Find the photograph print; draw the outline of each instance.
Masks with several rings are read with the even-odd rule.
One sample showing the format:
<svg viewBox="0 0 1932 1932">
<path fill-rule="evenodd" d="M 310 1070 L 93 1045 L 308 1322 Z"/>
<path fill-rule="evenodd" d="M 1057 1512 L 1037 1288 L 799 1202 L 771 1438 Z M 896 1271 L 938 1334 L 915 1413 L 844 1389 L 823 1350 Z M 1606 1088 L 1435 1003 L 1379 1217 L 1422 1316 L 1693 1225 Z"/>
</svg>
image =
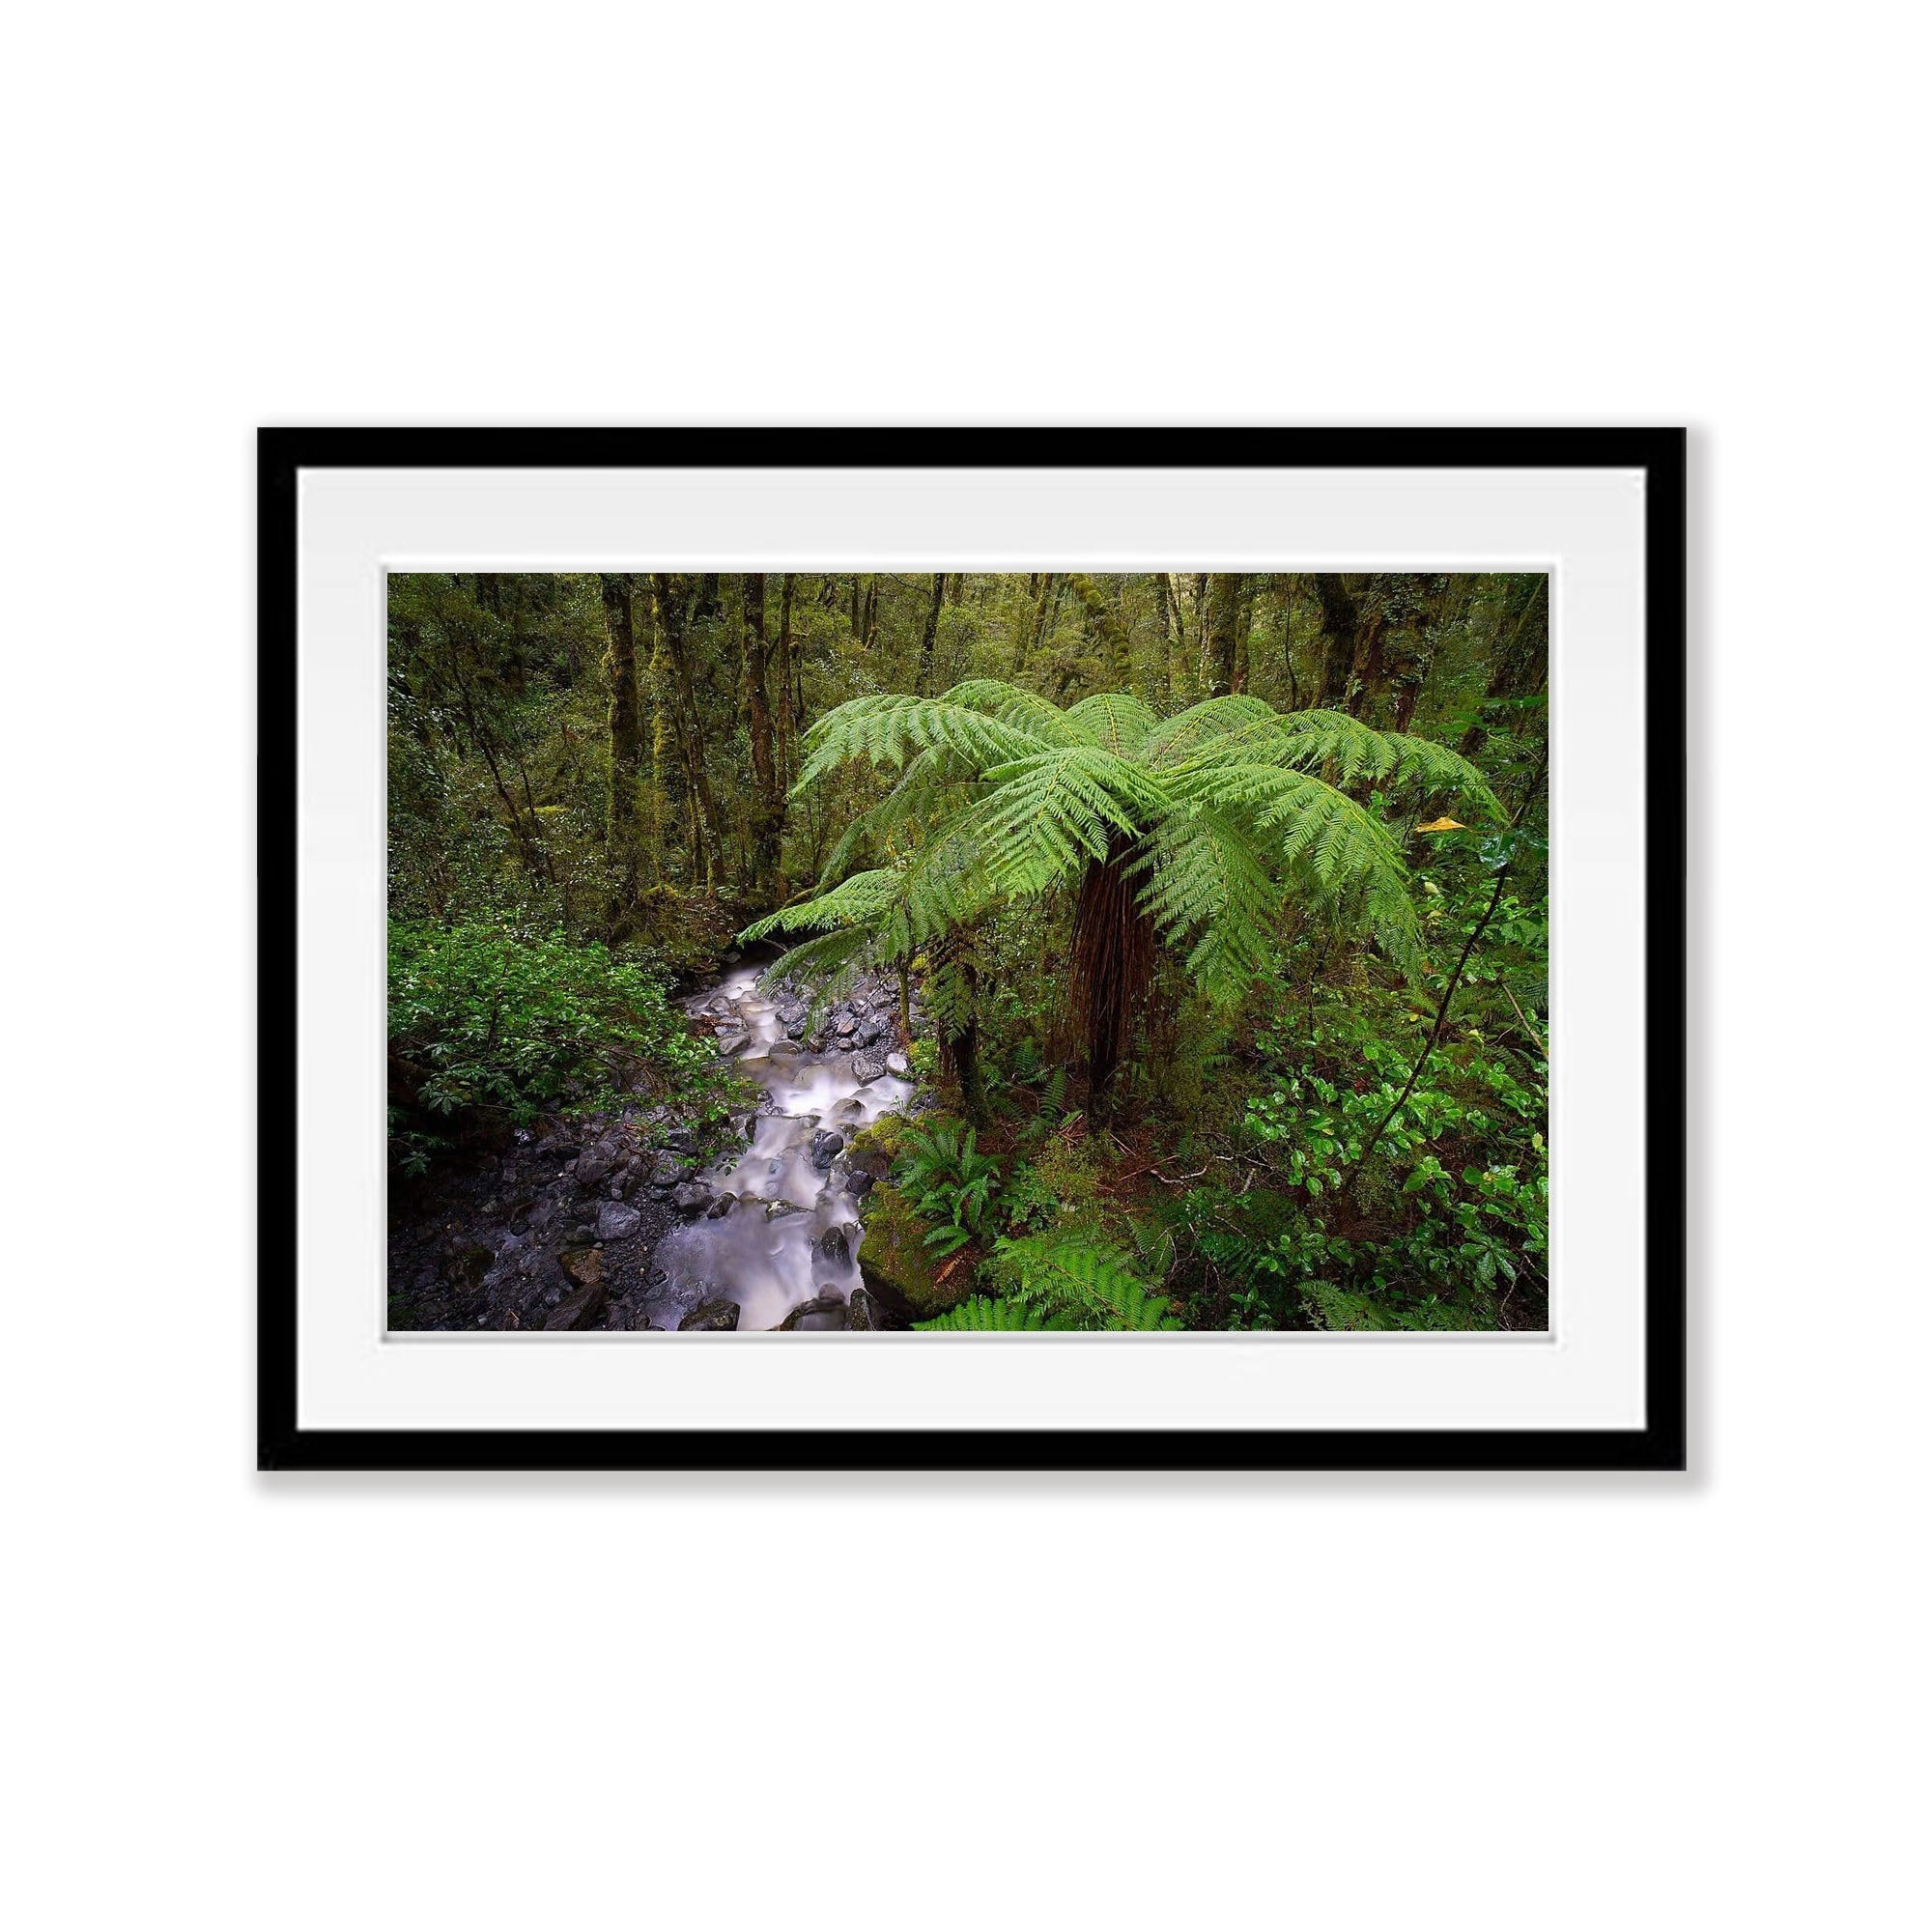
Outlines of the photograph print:
<svg viewBox="0 0 1932 1932">
<path fill-rule="evenodd" d="M 1546 1330 L 1548 1325 L 1548 580 L 1543 573 L 1068 571 L 1043 573 L 390 573 L 387 578 L 387 1330 L 572 1336 L 996 1336 Z"/>
</svg>

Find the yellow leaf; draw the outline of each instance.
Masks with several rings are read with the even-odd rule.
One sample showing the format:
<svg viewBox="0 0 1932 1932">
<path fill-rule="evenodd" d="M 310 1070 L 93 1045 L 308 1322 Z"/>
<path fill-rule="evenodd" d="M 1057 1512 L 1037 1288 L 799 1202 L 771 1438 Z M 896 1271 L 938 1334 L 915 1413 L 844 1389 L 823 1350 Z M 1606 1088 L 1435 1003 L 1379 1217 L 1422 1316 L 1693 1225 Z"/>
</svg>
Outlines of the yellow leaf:
<svg viewBox="0 0 1932 1932">
<path fill-rule="evenodd" d="M 1433 834 L 1467 828 L 1460 822 L 1449 817 L 1443 816 L 1430 823 L 1416 826 L 1417 832 Z"/>
</svg>

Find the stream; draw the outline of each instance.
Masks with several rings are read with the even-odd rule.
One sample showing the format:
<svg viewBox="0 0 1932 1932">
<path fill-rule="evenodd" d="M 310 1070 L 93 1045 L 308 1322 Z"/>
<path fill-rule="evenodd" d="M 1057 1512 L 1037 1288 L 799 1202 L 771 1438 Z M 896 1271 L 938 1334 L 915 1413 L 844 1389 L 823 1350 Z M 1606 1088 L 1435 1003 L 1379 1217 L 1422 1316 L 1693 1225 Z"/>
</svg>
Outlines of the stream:
<svg viewBox="0 0 1932 1932">
<path fill-rule="evenodd" d="M 751 1145 L 703 1173 L 700 1184 L 715 1197 L 704 1212 L 667 1233 L 654 1253 L 664 1278 L 647 1307 L 653 1324 L 672 1328 L 695 1311 L 723 1300 L 738 1304 L 737 1333 L 775 1329 L 805 1303 L 820 1302 L 789 1323 L 798 1330 L 842 1329 L 859 1279 L 860 1209 L 870 1179 L 840 1157 L 849 1137 L 884 1114 L 904 1111 L 914 1093 L 883 995 L 835 1008 L 823 1033 L 810 1036 L 840 1050 L 813 1052 L 806 1048 L 806 1002 L 796 993 L 760 994 L 756 966 L 740 966 L 716 988 L 684 1001 L 685 1010 L 701 1025 L 708 1025 L 765 1096 L 752 1122 Z"/>
</svg>

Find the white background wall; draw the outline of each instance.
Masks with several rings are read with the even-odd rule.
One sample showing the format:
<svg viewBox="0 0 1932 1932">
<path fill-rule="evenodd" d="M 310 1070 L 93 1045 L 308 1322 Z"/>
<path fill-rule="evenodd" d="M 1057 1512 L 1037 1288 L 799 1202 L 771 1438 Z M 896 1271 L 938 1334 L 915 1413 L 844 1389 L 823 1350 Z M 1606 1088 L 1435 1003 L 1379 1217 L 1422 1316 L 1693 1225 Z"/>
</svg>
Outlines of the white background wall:
<svg viewBox="0 0 1932 1932">
<path fill-rule="evenodd" d="M 1895 1926 L 1922 1913 L 1923 1613 L 1925 708 L 1922 23 L 1903 9 L 1670 5 L 1254 8 L 410 6 L 37 9 L 9 31 L 4 475 L 9 1016 L 5 1390 L 9 1768 L 0 1894 L 20 1925 L 375 1926 Z M 252 428 L 258 422 L 1656 422 L 1693 425 L 1695 1473 L 1687 1480 L 282 1480 L 251 1474 L 249 952 Z"/>
</svg>

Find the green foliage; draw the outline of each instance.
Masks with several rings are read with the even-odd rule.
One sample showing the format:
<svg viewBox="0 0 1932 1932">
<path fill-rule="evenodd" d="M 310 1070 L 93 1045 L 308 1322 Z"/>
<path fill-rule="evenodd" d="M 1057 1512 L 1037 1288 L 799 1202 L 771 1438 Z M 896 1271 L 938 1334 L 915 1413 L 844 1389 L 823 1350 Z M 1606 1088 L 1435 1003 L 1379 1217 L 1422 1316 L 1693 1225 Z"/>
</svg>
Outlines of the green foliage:
<svg viewBox="0 0 1932 1932">
<path fill-rule="evenodd" d="M 926 1127 L 909 1125 L 904 1129 L 895 1179 L 921 1214 L 943 1222 L 924 1236 L 924 1243 L 942 1255 L 953 1254 L 980 1231 L 994 1193 L 1001 1185 L 998 1162 L 977 1151 L 977 1129 L 956 1122 L 937 1122 Z"/>
<path fill-rule="evenodd" d="M 1043 1306 L 975 1295 L 943 1315 L 912 1324 L 918 1329 L 944 1332 L 991 1332 L 1004 1333 L 1067 1329 L 1075 1325 L 1071 1318 L 1062 1312 L 1050 1312 Z"/>
<path fill-rule="evenodd" d="M 1371 728 L 1337 712 L 1279 713 L 1254 697 L 1214 697 L 1162 724 L 1131 694 L 1099 693 L 1065 710 L 1012 685 L 980 677 L 934 698 L 886 694 L 848 700 L 811 727 L 801 792 L 852 763 L 885 768 L 899 775 L 884 802 L 855 819 L 828 867 L 828 876 L 867 845 L 889 860 L 748 928 L 747 937 L 827 928 L 846 939 L 824 959 L 896 958 L 1006 902 L 1024 902 L 1071 884 L 1123 841 L 1137 851 L 1144 904 L 1203 991 L 1232 1001 L 1274 956 L 1279 910 L 1290 897 L 1370 932 L 1402 971 L 1415 970 L 1422 947 L 1400 846 L 1382 812 L 1398 795 L 1457 797 L 1491 816 L 1499 810 L 1482 776 L 1447 747 Z M 1375 782 L 1385 789 L 1380 805 L 1363 804 L 1345 787 Z"/>
<path fill-rule="evenodd" d="M 998 1257 L 1004 1270 L 1016 1283 L 1009 1297 L 1015 1302 L 1046 1308 L 1078 1327 L 1149 1332 L 1179 1330 L 1183 1326 L 1165 1297 L 1151 1293 L 1123 1250 L 1102 1241 L 1049 1234 L 999 1240 Z"/>
<path fill-rule="evenodd" d="M 427 1121 L 470 1129 L 525 1124 L 547 1112 L 608 1106 L 629 1094 L 701 1093 L 720 1078 L 715 1054 L 667 1003 L 663 986 L 637 967 L 619 963 L 601 946 L 573 947 L 559 933 L 533 939 L 477 923 L 441 930 L 425 924 L 391 923 L 388 959 L 388 1026 L 393 1111 L 405 1168 L 420 1173 L 444 1136 L 426 1129 Z"/>
</svg>

